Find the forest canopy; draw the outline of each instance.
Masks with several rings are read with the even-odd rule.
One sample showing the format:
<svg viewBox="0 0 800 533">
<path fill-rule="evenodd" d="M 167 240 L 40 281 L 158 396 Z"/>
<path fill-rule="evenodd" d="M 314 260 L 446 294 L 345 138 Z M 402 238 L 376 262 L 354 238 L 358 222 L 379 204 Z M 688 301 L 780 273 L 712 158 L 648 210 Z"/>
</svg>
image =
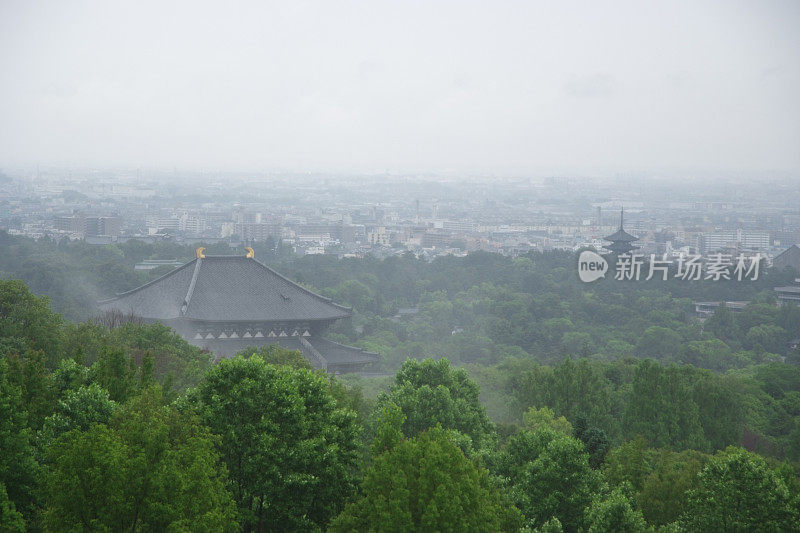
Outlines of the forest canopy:
<svg viewBox="0 0 800 533">
<path fill-rule="evenodd" d="M 792 530 L 800 520 L 800 357 L 790 342 L 800 336 L 800 309 L 777 305 L 771 287 L 789 282 L 794 272 L 767 272 L 760 280 L 746 284 L 672 282 L 580 285 L 568 254 L 553 253 L 511 258 L 481 253 L 426 262 L 407 254 L 382 260 L 291 256 L 274 244 L 256 248 L 257 257 L 291 278 L 354 309 L 354 317 L 329 331 L 330 337 L 381 353 L 382 361 L 366 375 L 330 376 L 312 369 L 298 353 L 276 348 L 250 349 L 222 363 L 162 325 L 95 321 L 94 299 L 132 288 L 156 275 L 133 271 L 133 264 L 146 258 L 187 259 L 194 250 L 173 244 L 126 243 L 92 247 L 82 242 L 36 242 L 0 234 L 4 279 L 0 285 L 0 530 L 295 530 L 654 531 Z M 693 301 L 751 301 L 740 313 L 723 306 L 703 323 L 693 316 Z"/>
</svg>

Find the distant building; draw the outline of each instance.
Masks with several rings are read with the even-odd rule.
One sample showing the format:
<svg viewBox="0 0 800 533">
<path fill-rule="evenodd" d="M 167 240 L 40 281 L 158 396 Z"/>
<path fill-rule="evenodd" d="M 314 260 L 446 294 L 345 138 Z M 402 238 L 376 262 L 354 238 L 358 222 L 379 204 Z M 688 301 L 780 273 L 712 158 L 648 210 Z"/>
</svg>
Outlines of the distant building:
<svg viewBox="0 0 800 533">
<path fill-rule="evenodd" d="M 323 246 L 312 246 L 305 249 L 305 255 L 320 255 L 325 254 L 325 247 Z"/>
<path fill-rule="evenodd" d="M 707 232 L 699 234 L 698 244 L 699 252 L 704 255 L 714 252 L 725 250 L 758 251 L 764 251 L 770 248 L 770 235 L 768 232 L 754 231 L 746 231 L 739 229 L 738 230 Z"/>
<path fill-rule="evenodd" d="M 169 231 L 174 233 L 179 231 L 180 219 L 176 216 L 168 216 L 148 215 L 146 218 L 146 223 L 148 230 L 148 234 L 153 235 Z"/>
<path fill-rule="evenodd" d="M 186 234 L 193 235 L 198 235 L 205 231 L 207 226 L 205 217 L 194 216 L 184 212 L 179 218 L 178 230 Z"/>
<path fill-rule="evenodd" d="M 205 217 L 191 214 L 187 211 L 183 211 L 178 213 L 173 213 L 165 216 L 151 214 L 146 217 L 146 224 L 148 228 L 148 234 L 153 235 L 167 231 L 171 233 L 180 233 L 197 236 L 203 233 L 207 227 L 207 222 Z"/>
<path fill-rule="evenodd" d="M 446 220 L 442 222 L 442 227 L 445 231 L 461 233 L 474 233 L 476 225 L 472 222 L 464 221 L 452 221 Z"/>
<path fill-rule="evenodd" d="M 728 309 L 735 313 L 741 312 L 749 303 L 748 301 L 742 301 L 720 302 L 695 302 L 695 315 L 700 318 L 706 318 L 714 314 L 719 307 L 723 304 Z"/>
<path fill-rule="evenodd" d="M 354 242 L 355 238 L 355 228 L 350 225 L 346 225 L 342 222 L 331 224 L 301 224 L 295 229 L 295 233 L 299 236 L 304 235 L 328 235 L 331 240 L 337 240 L 341 242 Z"/>
<path fill-rule="evenodd" d="M 800 271 L 800 248 L 796 245 L 792 245 L 773 259 L 772 265 L 775 269 L 782 270 L 785 268 L 790 267 L 796 270 Z"/>
<path fill-rule="evenodd" d="M 98 236 L 110 236 L 114 237 L 119 236 L 121 229 L 121 219 L 117 217 L 98 217 L 96 225 Z M 93 235 L 90 232 L 89 235 Z"/>
<path fill-rule="evenodd" d="M 73 233 L 77 235 L 85 235 L 86 225 L 85 217 L 81 216 L 70 216 L 68 217 L 56 217 L 54 220 L 54 226 L 56 230 Z"/>
<path fill-rule="evenodd" d="M 797 279 L 795 285 L 780 287 L 775 287 L 774 290 L 779 301 L 784 302 L 791 302 L 800 305 L 800 279 Z"/>
<path fill-rule="evenodd" d="M 637 241 L 638 238 L 626 232 L 623 227 L 624 215 L 624 211 L 621 210 L 620 219 L 620 223 L 618 231 L 611 235 L 604 237 L 604 240 L 612 242 L 604 247 L 611 252 L 617 254 L 622 254 L 629 253 L 638 247 L 630 243 Z"/>
<path fill-rule="evenodd" d="M 268 223 L 242 222 L 234 224 L 234 234 L 238 236 L 245 241 L 254 242 L 267 241 L 270 237 L 277 239 L 281 237 L 282 231 L 281 225 L 276 223 Z"/>
<path fill-rule="evenodd" d="M 446 247 L 454 240 L 451 234 L 447 233 L 433 232 L 427 232 L 422 235 L 421 242 L 422 247 L 426 248 L 439 247 Z"/>
<path fill-rule="evenodd" d="M 381 226 L 374 228 L 367 233 L 367 241 L 370 245 L 377 246 L 389 246 L 391 242 L 391 235 L 387 232 L 385 227 Z"/>
<path fill-rule="evenodd" d="M 105 236 L 114 237 L 119 236 L 121 228 L 121 220 L 117 217 L 97 217 L 95 216 L 87 217 L 81 214 L 63 217 L 55 217 L 54 224 L 55 229 L 71 233 L 81 237 L 88 237 Z"/>
<path fill-rule="evenodd" d="M 253 258 L 251 253 L 246 256 L 205 256 L 199 248 L 196 259 L 151 282 L 98 304 L 101 310 L 131 314 L 152 322 L 159 322 L 174 328 L 188 342 L 210 350 L 218 357 L 229 357 L 250 346 L 280 345 L 285 348 L 300 351 L 314 367 L 333 373 L 360 371 L 365 365 L 379 360 L 378 355 L 325 339 L 322 334 L 334 321 L 351 316 L 351 310 L 294 283 Z"/>
</svg>

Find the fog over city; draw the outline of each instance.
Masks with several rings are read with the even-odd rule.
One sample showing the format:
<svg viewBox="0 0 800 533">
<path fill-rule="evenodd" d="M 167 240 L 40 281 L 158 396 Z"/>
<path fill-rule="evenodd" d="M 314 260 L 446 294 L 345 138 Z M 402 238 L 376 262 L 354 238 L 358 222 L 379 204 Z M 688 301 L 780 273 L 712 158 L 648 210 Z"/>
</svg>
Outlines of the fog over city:
<svg viewBox="0 0 800 533">
<path fill-rule="evenodd" d="M 307 532 L 715 533 L 800 532 L 800 0 L 237 1 L 0 0 L 0 532 L 114 531 Z"/>
<path fill-rule="evenodd" d="M 551 175 L 610 176 L 635 171 L 643 176 L 779 177 L 796 179 L 800 168 L 800 5 L 797 1 L 557 2 L 40 2 L 4 0 L 0 3 L 0 168 L 34 171 L 35 166 L 225 171 L 417 172 L 547 177 Z"/>
</svg>

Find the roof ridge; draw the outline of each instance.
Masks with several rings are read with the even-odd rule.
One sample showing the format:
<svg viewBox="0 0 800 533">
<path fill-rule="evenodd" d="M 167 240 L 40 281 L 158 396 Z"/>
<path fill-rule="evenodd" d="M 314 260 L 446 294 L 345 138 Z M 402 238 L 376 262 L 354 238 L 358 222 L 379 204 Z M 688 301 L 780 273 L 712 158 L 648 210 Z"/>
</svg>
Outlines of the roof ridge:
<svg viewBox="0 0 800 533">
<path fill-rule="evenodd" d="M 216 321 L 224 317 L 225 321 L 290 319 L 295 320 L 334 320 L 352 315 L 352 309 L 339 304 L 288 278 L 257 260 L 241 256 L 218 257 L 194 258 L 185 264 L 139 287 L 98 303 L 102 307 L 123 307 L 130 305 L 141 309 L 141 313 L 152 318 L 182 319 Z"/>
<path fill-rule="evenodd" d="M 189 304 L 191 300 L 202 263 L 202 258 L 197 256 L 193 274 L 187 292 L 180 310 L 181 316 L 185 316 L 187 312 Z"/>
</svg>

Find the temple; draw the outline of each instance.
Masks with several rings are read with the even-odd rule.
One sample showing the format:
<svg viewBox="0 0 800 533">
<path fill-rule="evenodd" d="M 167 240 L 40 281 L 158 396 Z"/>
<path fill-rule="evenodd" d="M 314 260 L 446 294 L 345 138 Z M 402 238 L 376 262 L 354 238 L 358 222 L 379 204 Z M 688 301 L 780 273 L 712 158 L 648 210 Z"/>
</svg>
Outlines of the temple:
<svg viewBox="0 0 800 533">
<path fill-rule="evenodd" d="M 618 255 L 629 253 L 638 247 L 631 244 L 633 242 L 638 240 L 638 238 L 626 232 L 623 227 L 624 210 L 621 210 L 620 219 L 620 225 L 618 231 L 611 235 L 604 237 L 604 240 L 612 242 L 604 247 L 608 250 Z"/>
<path fill-rule="evenodd" d="M 321 335 L 334 321 L 351 316 L 351 309 L 337 304 L 289 280 L 255 259 L 251 248 L 246 256 L 205 256 L 200 248 L 195 259 L 161 277 L 142 286 L 98 303 L 101 311 L 115 311 L 140 317 L 147 322 L 159 322 L 171 327 L 190 343 L 209 350 L 218 358 L 229 357 L 247 347 L 275 344 L 301 352 L 313 366 L 331 373 L 355 372 L 379 359 L 379 355 L 324 339 Z"/>
</svg>

